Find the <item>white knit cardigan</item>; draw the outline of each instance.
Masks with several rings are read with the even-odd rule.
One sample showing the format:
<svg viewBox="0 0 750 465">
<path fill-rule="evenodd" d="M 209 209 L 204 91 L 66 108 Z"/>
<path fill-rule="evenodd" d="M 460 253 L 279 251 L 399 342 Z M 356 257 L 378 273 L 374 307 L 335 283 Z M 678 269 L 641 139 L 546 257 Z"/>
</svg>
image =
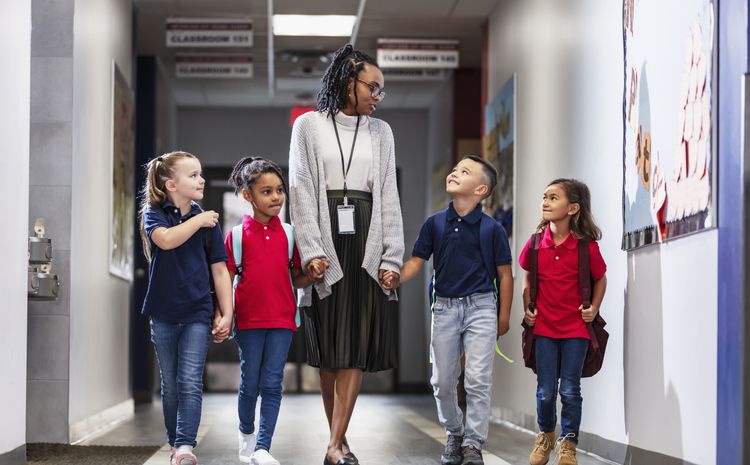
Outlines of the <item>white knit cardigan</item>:
<svg viewBox="0 0 750 465">
<path fill-rule="evenodd" d="M 323 159 L 314 118 L 326 117 L 318 112 L 309 112 L 297 118 L 293 126 L 289 159 L 290 211 L 292 222 L 295 227 L 295 238 L 304 268 L 313 258 L 328 257 L 330 266 L 323 279 L 314 285 L 321 300 L 331 294 L 331 287 L 343 277 L 341 265 L 333 244 Z M 403 224 L 396 179 L 394 139 L 390 126 L 382 120 L 370 118 L 369 126 L 371 135 L 373 159 L 372 170 L 372 216 L 362 266 L 371 278 L 378 282 L 378 270 L 383 269 L 399 272 L 403 262 L 404 247 Z M 312 306 L 312 286 L 300 290 L 299 306 Z M 397 300 L 397 292 L 383 289 L 391 300 Z M 328 151 L 337 149 L 329 146 Z"/>
</svg>

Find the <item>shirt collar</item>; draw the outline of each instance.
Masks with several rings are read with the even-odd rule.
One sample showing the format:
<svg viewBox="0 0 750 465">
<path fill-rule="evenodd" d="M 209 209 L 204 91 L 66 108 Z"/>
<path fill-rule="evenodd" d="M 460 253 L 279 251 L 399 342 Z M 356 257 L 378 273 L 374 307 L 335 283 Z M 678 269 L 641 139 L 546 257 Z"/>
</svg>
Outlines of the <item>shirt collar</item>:
<svg viewBox="0 0 750 465">
<path fill-rule="evenodd" d="M 474 210 L 462 218 L 464 221 L 470 224 L 475 224 L 481 220 L 482 216 L 482 207 L 481 203 L 478 203 Z M 458 218 L 459 216 L 454 207 L 452 201 L 451 201 L 448 208 L 447 215 L 447 220 L 452 221 Z"/>
<path fill-rule="evenodd" d="M 182 217 L 180 211 L 170 200 L 166 200 L 162 206 L 163 210 L 168 213 L 173 214 L 179 217 Z M 200 206 L 195 202 L 191 202 L 191 210 L 184 216 L 191 217 L 196 215 L 202 212 Z"/>
<path fill-rule="evenodd" d="M 542 238 L 540 243 L 540 247 L 545 248 L 551 248 L 557 246 L 554 241 L 552 237 L 551 229 L 548 224 L 543 233 Z M 559 246 L 563 246 L 567 248 L 572 250 L 576 249 L 578 244 L 578 240 L 571 231 L 566 238 Z"/>
<path fill-rule="evenodd" d="M 257 232 L 261 230 L 266 226 L 267 226 L 274 231 L 278 231 L 282 227 L 281 222 L 278 216 L 274 216 L 267 225 L 265 225 L 252 217 L 248 215 L 244 215 L 243 220 L 243 228 L 252 232 Z"/>
</svg>

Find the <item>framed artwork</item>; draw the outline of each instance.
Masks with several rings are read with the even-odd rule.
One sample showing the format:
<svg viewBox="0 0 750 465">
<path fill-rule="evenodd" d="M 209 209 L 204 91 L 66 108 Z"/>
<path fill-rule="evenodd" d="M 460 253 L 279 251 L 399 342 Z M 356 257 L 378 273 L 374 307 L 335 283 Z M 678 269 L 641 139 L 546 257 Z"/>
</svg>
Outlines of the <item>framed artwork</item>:
<svg viewBox="0 0 750 465">
<path fill-rule="evenodd" d="M 514 73 L 504 85 L 496 97 L 486 106 L 485 111 L 483 141 L 483 157 L 494 165 L 498 173 L 498 183 L 494 195 L 484 203 L 485 212 L 501 223 L 505 229 L 508 236 L 512 242 L 513 232 L 514 189 L 515 150 L 514 148 L 516 120 L 515 110 L 516 106 L 516 76 Z"/>
<path fill-rule="evenodd" d="M 134 177 L 134 99 L 133 94 L 120 70 L 113 60 L 112 67 L 112 133 L 111 137 L 112 175 L 110 245 L 110 273 L 129 281 L 133 280 L 134 254 L 133 234 L 135 212 Z"/>
<path fill-rule="evenodd" d="M 715 165 L 716 117 L 715 0 L 623 0 L 624 77 L 623 106 L 623 228 L 622 249 L 628 250 L 716 227 L 716 172 Z"/>
</svg>

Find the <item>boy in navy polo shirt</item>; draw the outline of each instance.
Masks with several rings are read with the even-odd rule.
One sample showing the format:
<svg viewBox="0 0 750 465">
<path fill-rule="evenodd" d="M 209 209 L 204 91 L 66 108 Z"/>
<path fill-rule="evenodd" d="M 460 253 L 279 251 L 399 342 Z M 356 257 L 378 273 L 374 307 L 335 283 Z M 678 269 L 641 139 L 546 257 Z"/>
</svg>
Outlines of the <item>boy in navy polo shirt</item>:
<svg viewBox="0 0 750 465">
<path fill-rule="evenodd" d="M 447 442 L 441 459 L 442 465 L 483 465 L 481 449 L 488 435 L 494 349 L 497 337 L 508 332 L 513 289 L 511 266 L 512 259 L 507 236 L 502 226 L 482 211 L 481 201 L 491 195 L 496 184 L 497 174 L 493 166 L 477 156 L 467 156 L 456 165 L 446 179 L 446 190 L 452 199 L 448 208 L 428 218 L 421 230 L 410 259 L 405 263 L 400 276 L 386 276 L 385 282 L 404 282 L 414 277 L 430 257 L 434 254 L 433 329 L 431 352 L 433 364 L 432 382 L 440 421 L 447 433 Z M 457 401 L 457 383 L 461 368 L 460 357 L 465 354 L 466 424 Z M 498 313 L 498 289 L 501 297 Z"/>
</svg>

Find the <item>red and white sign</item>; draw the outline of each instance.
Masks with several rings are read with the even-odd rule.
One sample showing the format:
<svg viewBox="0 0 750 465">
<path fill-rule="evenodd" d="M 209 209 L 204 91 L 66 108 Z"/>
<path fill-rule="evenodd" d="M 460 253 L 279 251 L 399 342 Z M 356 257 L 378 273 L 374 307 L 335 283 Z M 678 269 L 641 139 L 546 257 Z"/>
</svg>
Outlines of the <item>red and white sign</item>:
<svg viewBox="0 0 750 465">
<path fill-rule="evenodd" d="M 380 68 L 458 68 L 459 59 L 458 40 L 450 40 L 396 39 L 378 39 L 377 60 Z"/>
<path fill-rule="evenodd" d="M 253 59 L 251 55 L 243 54 L 177 54 L 176 58 L 175 71 L 178 78 L 230 79 L 245 79 L 253 77 Z"/>
<path fill-rule="evenodd" d="M 251 19 L 186 18 L 168 18 L 166 22 L 166 46 L 171 47 L 251 47 L 253 43 L 253 25 Z"/>
</svg>

